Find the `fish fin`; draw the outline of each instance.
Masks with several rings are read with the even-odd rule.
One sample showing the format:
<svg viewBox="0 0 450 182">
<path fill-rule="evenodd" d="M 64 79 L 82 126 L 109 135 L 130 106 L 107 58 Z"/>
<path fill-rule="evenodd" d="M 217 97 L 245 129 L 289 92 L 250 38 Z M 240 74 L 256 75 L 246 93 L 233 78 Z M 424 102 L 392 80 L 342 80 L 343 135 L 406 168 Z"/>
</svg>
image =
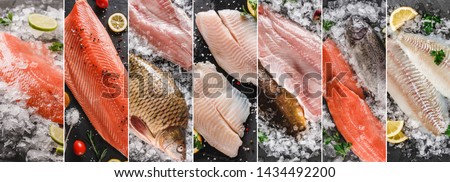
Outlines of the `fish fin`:
<svg viewBox="0 0 450 182">
<path fill-rule="evenodd" d="M 136 116 L 131 116 L 130 122 L 130 126 L 136 131 L 135 134 L 142 140 L 143 140 L 148 143 L 153 143 L 155 136 L 147 126 L 142 119 Z"/>
<path fill-rule="evenodd" d="M 228 90 L 229 89 L 226 93 L 232 93 L 232 97 L 223 99 L 223 103 L 218 105 L 216 108 L 217 111 L 230 127 L 231 129 L 241 137 L 243 137 L 245 128 L 243 124 L 244 123 L 245 123 L 250 113 L 250 104 L 246 96 L 241 93 L 234 88 L 235 87 L 228 86 Z M 236 108 L 241 108 L 237 110 L 236 109 Z"/>
</svg>

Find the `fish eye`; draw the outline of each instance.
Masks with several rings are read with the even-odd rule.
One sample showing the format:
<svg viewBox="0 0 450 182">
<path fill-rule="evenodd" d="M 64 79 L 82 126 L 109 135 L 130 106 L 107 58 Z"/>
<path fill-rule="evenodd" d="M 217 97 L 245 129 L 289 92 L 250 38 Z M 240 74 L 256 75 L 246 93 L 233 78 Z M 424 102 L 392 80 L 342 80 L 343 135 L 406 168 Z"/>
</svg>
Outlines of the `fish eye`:
<svg viewBox="0 0 450 182">
<path fill-rule="evenodd" d="M 184 152 L 184 147 L 181 145 L 180 144 L 177 148 L 177 152 L 182 153 L 180 152 Z"/>
</svg>

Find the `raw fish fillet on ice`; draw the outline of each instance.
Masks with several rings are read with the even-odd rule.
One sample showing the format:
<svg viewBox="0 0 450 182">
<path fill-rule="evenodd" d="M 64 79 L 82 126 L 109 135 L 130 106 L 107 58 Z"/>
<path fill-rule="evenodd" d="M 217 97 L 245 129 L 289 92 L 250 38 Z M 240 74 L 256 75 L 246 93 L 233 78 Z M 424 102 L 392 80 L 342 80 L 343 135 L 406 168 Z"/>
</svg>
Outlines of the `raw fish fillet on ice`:
<svg viewBox="0 0 450 182">
<path fill-rule="evenodd" d="M 258 19 L 258 29 L 259 59 L 261 63 L 272 76 L 277 83 L 296 96 L 299 103 L 303 106 L 307 118 L 316 121 L 321 115 L 321 47 L 320 37 L 299 26 L 299 25 L 285 18 L 278 14 L 272 13 L 265 5 L 260 5 Z"/>
<path fill-rule="evenodd" d="M 130 23 L 130 27 L 140 35 L 144 37 L 156 50 L 161 52 L 163 57 L 188 70 L 190 70 L 192 66 L 192 21 L 183 10 L 177 7 L 169 0 L 130 0 L 129 13 Z"/>
<path fill-rule="evenodd" d="M 198 78 L 194 77 L 194 126 L 196 131 L 203 136 L 206 141 L 212 146 L 226 155 L 230 157 L 236 157 L 238 153 L 238 149 L 242 144 L 240 137 L 243 137 L 245 128 L 243 124 L 247 119 L 250 113 L 250 103 L 247 97 L 231 85 L 228 81 L 221 73 L 217 72 L 215 66 L 208 62 L 206 63 L 196 63 L 193 68 L 194 74 L 199 74 Z"/>
<path fill-rule="evenodd" d="M 53 59 L 50 54 L 47 47 L 43 43 L 37 42 L 25 42 L 12 35 L 5 33 L 0 33 L 0 80 L 9 84 L 18 86 L 29 98 L 27 101 L 27 105 L 32 108 L 36 109 L 36 112 L 45 118 L 62 125 L 64 108 L 63 103 L 63 80 L 62 69 L 53 64 Z"/>
<path fill-rule="evenodd" d="M 421 35 L 412 34 L 406 33 L 400 33 L 397 38 L 400 45 L 409 58 L 416 67 L 434 86 L 440 93 L 450 99 L 450 48 L 447 44 L 441 43 L 443 40 L 434 39 Z M 431 56 L 431 51 L 439 51 L 443 50 L 445 54 L 445 58 L 439 65 L 434 62 L 435 57 Z"/>
<path fill-rule="evenodd" d="M 90 121 L 101 137 L 119 151 L 126 157 L 128 157 L 128 98 L 127 94 L 128 84 L 128 75 L 106 30 L 88 4 L 85 0 L 77 0 L 71 12 L 65 19 L 65 79 L 66 83 L 86 114 Z"/>
<path fill-rule="evenodd" d="M 387 75 L 388 91 L 403 112 L 409 117 L 419 121 L 430 131 L 436 135 L 440 134 L 446 131 L 449 121 L 447 106 L 445 101 L 441 94 L 439 94 L 428 79 L 415 67 L 410 59 L 406 55 L 399 45 L 393 40 L 388 39 L 387 44 Z"/>
<path fill-rule="evenodd" d="M 205 12 L 201 12 L 196 15 L 196 24 L 200 33 L 206 42 L 210 50 L 219 66 L 232 76 L 242 82 L 250 82 L 257 86 L 256 72 L 257 66 L 257 41 L 256 37 L 257 33 L 256 21 L 250 17 L 242 16 L 240 11 L 234 10 L 221 10 L 216 13 L 213 9 Z"/>
</svg>

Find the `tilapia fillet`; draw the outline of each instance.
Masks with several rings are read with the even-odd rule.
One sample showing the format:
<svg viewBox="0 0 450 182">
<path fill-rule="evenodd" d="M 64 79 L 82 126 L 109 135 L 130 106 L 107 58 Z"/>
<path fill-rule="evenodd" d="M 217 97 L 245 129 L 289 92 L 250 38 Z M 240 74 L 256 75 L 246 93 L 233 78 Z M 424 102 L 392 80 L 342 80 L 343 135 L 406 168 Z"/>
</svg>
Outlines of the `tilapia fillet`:
<svg viewBox="0 0 450 182">
<path fill-rule="evenodd" d="M 321 47 L 320 37 L 299 26 L 299 25 L 278 14 L 272 13 L 265 5 L 260 5 L 258 19 L 258 43 L 259 59 L 261 63 L 267 70 L 278 84 L 283 87 L 296 96 L 298 101 L 304 107 L 307 118 L 314 120 L 318 120 L 321 115 L 321 52 L 320 45 Z"/>
<path fill-rule="evenodd" d="M 326 94 L 325 98 L 330 112 L 337 129 L 347 142 L 352 144 L 351 150 L 363 161 L 370 162 L 382 162 L 386 161 L 386 146 L 385 129 L 381 123 L 372 113 L 367 103 L 351 90 L 343 85 L 338 79 L 335 78 L 326 84 Z"/>
<path fill-rule="evenodd" d="M 53 64 L 53 59 L 49 53 L 48 49 L 43 43 L 35 42 L 25 42 L 12 35 L 5 33 L 0 33 L 0 80 L 9 84 L 10 85 L 14 85 L 19 87 L 21 91 L 30 97 L 27 102 L 28 106 L 36 110 L 36 112 L 45 118 L 57 123 L 62 124 L 63 122 L 63 80 L 62 69 L 61 69 Z"/>
<path fill-rule="evenodd" d="M 192 66 L 192 27 L 191 20 L 182 9 L 178 8 L 169 0 L 130 0 L 129 14 L 130 18 L 130 27 L 140 35 L 144 37 L 156 50 L 161 52 L 163 57 L 188 70 L 190 70 Z"/>
<path fill-rule="evenodd" d="M 442 40 L 428 38 L 427 36 L 405 33 L 400 33 L 397 38 L 400 45 L 409 58 L 416 67 L 433 85 L 440 93 L 450 99 L 450 48 L 447 44 L 440 43 Z M 442 62 L 438 66 L 434 61 L 434 57 L 430 55 L 432 51 L 439 51 L 443 50 L 446 56 Z"/>
<path fill-rule="evenodd" d="M 428 80 L 413 64 L 400 47 L 394 40 L 387 40 L 387 57 L 388 91 L 403 112 L 411 118 L 419 121 L 430 131 L 436 135 L 444 132 L 447 128 L 449 119 L 448 116 L 448 112 L 445 101 Z"/>
<path fill-rule="evenodd" d="M 177 87 L 172 77 L 167 73 L 162 72 L 159 68 L 134 55 L 130 55 L 129 59 L 130 61 L 130 105 L 131 119 L 130 126 L 134 129 L 135 133 L 145 141 L 157 147 L 166 153 L 175 160 L 185 160 L 186 156 L 186 141 L 185 132 L 188 122 L 188 108 L 182 94 Z"/>
<path fill-rule="evenodd" d="M 128 106 L 127 91 L 128 83 L 127 79 L 128 75 L 106 30 L 88 4 L 85 0 L 77 0 L 70 14 L 66 17 L 65 22 L 65 80 L 67 85 L 81 106 L 94 127 L 102 137 L 106 141 L 119 151 L 126 157 L 128 156 Z"/>
<path fill-rule="evenodd" d="M 232 76 L 242 82 L 250 82 L 256 85 L 257 83 L 256 75 L 257 63 L 257 46 L 256 31 L 257 27 L 256 22 L 253 18 L 242 16 L 240 12 L 236 10 L 221 10 L 217 12 L 210 10 L 211 11 L 201 12 L 196 15 L 196 24 L 200 33 L 206 42 L 210 50 L 219 66 Z"/>
<path fill-rule="evenodd" d="M 233 87 L 221 73 L 217 72 L 215 66 L 208 62 L 206 63 L 196 63 L 193 68 L 194 74 L 198 74 L 200 77 L 194 77 L 194 124 L 195 130 L 202 135 L 209 144 L 221 152 L 230 157 L 236 157 L 238 153 L 238 149 L 242 144 L 240 137 L 243 137 L 245 128 L 243 124 L 247 119 L 250 113 L 250 103 L 246 96 Z"/>
</svg>

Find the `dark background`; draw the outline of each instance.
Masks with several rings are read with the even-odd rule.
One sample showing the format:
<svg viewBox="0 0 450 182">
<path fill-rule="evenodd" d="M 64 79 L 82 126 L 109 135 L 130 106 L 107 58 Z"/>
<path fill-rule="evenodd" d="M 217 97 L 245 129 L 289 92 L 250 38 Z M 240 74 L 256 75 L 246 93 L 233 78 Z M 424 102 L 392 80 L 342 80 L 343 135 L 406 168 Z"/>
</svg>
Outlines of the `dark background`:
<svg viewBox="0 0 450 182">
<path fill-rule="evenodd" d="M 246 161 L 256 161 L 257 147 L 256 149 L 257 141 L 256 107 L 251 107 L 251 111 L 249 117 L 244 125 L 248 128 L 248 132 L 245 132 L 243 139 L 242 137 L 243 144 L 239 149 L 238 156 L 234 158 L 230 158 L 220 152 L 214 148 L 210 146 L 204 141 L 205 147 L 196 154 L 194 156 L 194 162 L 219 161 L 230 162 L 237 161 L 235 162 Z M 194 51 L 194 62 L 201 62 L 208 61 L 216 65 L 217 70 L 225 76 L 232 85 L 247 96 L 252 104 L 256 102 L 257 91 L 255 86 L 251 84 L 245 84 L 237 85 L 235 79 L 227 74 L 220 66 L 218 66 L 211 53 L 207 47 L 206 43 L 203 39 L 195 24 L 195 14 L 194 17 L 194 44 L 195 42 Z M 223 9 L 237 9 L 238 11 L 242 11 L 242 6 L 246 5 L 246 0 L 194 0 L 194 14 L 213 9 L 217 11 Z M 243 147 L 250 148 L 247 152 L 243 148 Z"/>
<path fill-rule="evenodd" d="M 65 109 L 68 110 L 71 108 L 77 108 L 80 113 L 80 121 L 72 130 L 66 142 L 67 146 L 65 152 L 65 161 L 74 162 L 84 161 L 85 162 L 90 161 L 90 162 L 99 160 L 96 156 L 94 151 L 91 147 L 87 133 L 92 130 L 94 143 L 101 154 L 104 149 L 108 150 L 106 156 L 102 161 L 107 161 L 113 157 L 122 161 L 127 161 L 127 156 L 124 156 L 105 141 L 102 138 L 93 127 L 79 104 L 75 99 L 66 85 L 65 90 L 69 95 L 71 100 L 70 105 Z M 120 12 L 128 18 L 128 0 L 109 0 L 109 5 L 107 9 L 98 8 L 95 4 L 95 0 L 87 0 L 98 17 L 108 32 L 119 55 L 126 68 L 128 68 L 128 29 L 127 29 L 120 33 L 113 33 L 108 26 L 107 22 L 110 15 Z M 82 156 L 76 156 L 72 150 L 73 142 L 77 139 L 84 141 L 87 148 L 86 153 Z M 75 0 L 65 0 L 65 17 L 69 14 L 74 6 Z M 66 135 L 70 127 L 71 126 L 66 125 L 65 127 Z"/>
</svg>

